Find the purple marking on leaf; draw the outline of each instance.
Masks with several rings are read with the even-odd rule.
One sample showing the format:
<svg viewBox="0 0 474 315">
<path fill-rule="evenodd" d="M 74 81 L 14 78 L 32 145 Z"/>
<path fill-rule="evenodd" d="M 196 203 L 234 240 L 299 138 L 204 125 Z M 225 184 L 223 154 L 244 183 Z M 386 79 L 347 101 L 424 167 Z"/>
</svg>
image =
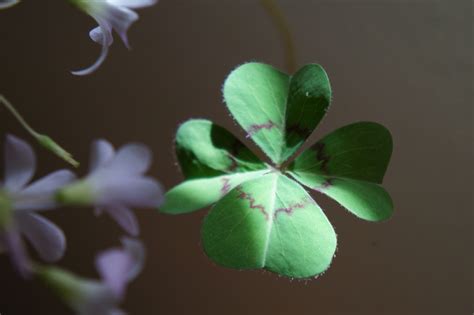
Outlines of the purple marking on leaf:
<svg viewBox="0 0 474 315">
<path fill-rule="evenodd" d="M 237 195 L 237 198 L 240 199 L 248 200 L 250 204 L 250 208 L 253 209 L 257 209 L 265 216 L 265 220 L 269 220 L 269 216 L 267 212 L 266 211 L 264 206 L 260 204 L 256 204 L 256 200 L 249 194 L 243 191 L 241 187 L 239 185 L 236 189 L 239 193 L 239 195 Z"/>
<path fill-rule="evenodd" d="M 230 179 L 226 177 L 225 177 L 220 180 L 223 182 L 223 185 L 220 191 L 221 191 L 221 195 L 225 195 L 226 194 L 230 191 L 231 187 L 230 183 Z"/>
<path fill-rule="evenodd" d="M 227 154 L 227 156 L 231 162 L 230 166 L 227 169 L 227 171 L 232 172 L 236 170 L 238 166 L 237 160 L 236 159 L 233 155 L 229 154 Z"/>
<path fill-rule="evenodd" d="M 269 119 L 267 123 L 259 124 L 253 124 L 249 127 L 247 131 L 248 135 L 247 137 L 252 137 L 254 134 L 263 129 L 267 129 L 267 130 L 271 129 L 276 126 L 274 122 L 270 120 Z"/>
<path fill-rule="evenodd" d="M 316 152 L 316 157 L 320 162 L 321 160 L 321 170 L 327 173 L 328 172 L 327 167 L 330 157 L 324 152 L 325 144 L 321 142 L 319 142 L 314 145 L 314 148 Z"/>
<path fill-rule="evenodd" d="M 293 204 L 288 207 L 284 208 L 279 208 L 274 211 L 274 218 L 276 218 L 278 214 L 279 213 L 283 212 L 287 214 L 287 215 L 291 215 L 296 209 L 301 209 L 305 208 L 307 204 L 311 203 L 312 200 L 308 200 L 310 199 L 306 197 L 303 200 L 303 201 Z"/>
</svg>

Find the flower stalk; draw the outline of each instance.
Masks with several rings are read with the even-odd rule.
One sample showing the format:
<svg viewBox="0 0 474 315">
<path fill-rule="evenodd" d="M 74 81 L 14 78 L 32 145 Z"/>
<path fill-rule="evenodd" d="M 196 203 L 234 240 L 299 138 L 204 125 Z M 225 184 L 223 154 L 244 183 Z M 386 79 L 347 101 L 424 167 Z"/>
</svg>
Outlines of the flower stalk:
<svg viewBox="0 0 474 315">
<path fill-rule="evenodd" d="M 4 96 L 0 94 L 0 103 L 4 105 L 7 110 L 14 116 L 24 129 L 42 145 L 42 146 L 70 164 L 75 167 L 79 167 L 79 162 L 74 159 L 72 155 L 63 148 L 47 135 L 39 133 L 30 126 L 16 109 Z"/>
<path fill-rule="evenodd" d="M 290 27 L 285 16 L 283 12 L 278 5 L 275 0 L 260 0 L 260 3 L 267 13 L 271 18 L 279 33 L 283 43 L 285 54 L 285 58 L 286 68 L 289 73 L 294 73 L 297 67 L 296 58 L 296 52 L 292 34 Z"/>
</svg>

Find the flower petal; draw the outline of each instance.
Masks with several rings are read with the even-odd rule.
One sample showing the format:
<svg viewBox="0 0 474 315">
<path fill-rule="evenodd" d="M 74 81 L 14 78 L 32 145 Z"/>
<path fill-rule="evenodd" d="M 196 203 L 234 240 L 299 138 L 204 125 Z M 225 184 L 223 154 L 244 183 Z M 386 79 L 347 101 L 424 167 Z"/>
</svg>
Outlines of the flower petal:
<svg viewBox="0 0 474 315">
<path fill-rule="evenodd" d="M 102 43 L 101 41 L 102 48 L 101 53 L 99 57 L 94 64 L 85 69 L 71 72 L 72 74 L 81 76 L 90 74 L 99 68 L 104 61 L 108 55 L 109 45 L 112 41 L 112 30 L 108 23 L 102 21 L 98 19 L 96 19 L 102 31 Z"/>
<path fill-rule="evenodd" d="M 90 31 L 89 34 L 90 38 L 95 42 L 99 44 L 101 44 L 105 41 L 104 40 L 106 41 L 106 45 L 109 46 L 113 43 L 113 37 L 111 36 L 106 36 L 104 39 L 104 34 L 101 27 L 99 26 Z"/>
<path fill-rule="evenodd" d="M 96 259 L 96 267 L 98 271 L 105 283 L 112 291 L 118 299 L 122 298 L 125 292 L 126 286 L 128 282 L 135 278 L 141 270 L 144 262 L 144 247 L 140 241 L 124 238 L 122 241 L 124 248 L 122 249 L 109 249 L 99 254 Z"/>
<path fill-rule="evenodd" d="M 115 295 L 105 283 L 87 279 L 79 278 L 78 282 L 74 283 L 72 289 L 76 296 L 68 301 L 71 308 L 75 310 L 78 315 L 108 315 L 116 309 L 117 304 L 119 301 Z M 63 290 L 65 291 L 71 289 L 66 286 Z"/>
<path fill-rule="evenodd" d="M 18 4 L 19 2 L 19 0 L 0 0 L 0 9 L 5 9 L 13 6 L 14 5 Z"/>
<path fill-rule="evenodd" d="M 115 154 L 115 151 L 112 145 L 108 141 L 100 139 L 93 142 L 91 150 L 90 165 L 90 173 L 97 169 L 103 166 L 108 162 L 112 160 Z"/>
<path fill-rule="evenodd" d="M 96 261 L 96 265 L 98 270 L 107 286 L 111 289 L 114 294 L 118 299 L 122 298 L 125 292 L 128 281 L 128 272 L 132 265 L 132 257 L 125 252 L 121 250 L 117 249 L 111 249 L 101 253 L 98 257 Z"/>
<path fill-rule="evenodd" d="M 126 314 L 123 310 L 119 309 L 112 309 L 114 310 L 110 310 L 108 314 L 105 315 L 126 315 Z"/>
<path fill-rule="evenodd" d="M 117 305 L 120 301 L 116 297 L 106 283 L 81 277 L 63 269 L 49 265 L 38 265 L 35 271 L 38 277 L 47 287 L 51 288 L 56 295 L 78 315 L 113 315 L 117 309 Z"/>
<path fill-rule="evenodd" d="M 48 262 L 53 262 L 59 260 L 64 254 L 66 247 L 66 239 L 61 229 L 44 217 L 32 213 L 20 212 L 16 212 L 16 218 L 20 230 L 32 244 L 42 259 Z"/>
<path fill-rule="evenodd" d="M 130 8 L 141 8 L 154 5 L 159 1 L 157 0 L 108 0 L 109 3 L 118 6 L 122 6 Z"/>
<path fill-rule="evenodd" d="M 12 135 L 7 135 L 5 145 L 5 187 L 11 191 L 16 191 L 20 189 L 30 181 L 35 171 L 36 165 L 36 161 L 34 153 L 30 145 L 24 141 Z"/>
<path fill-rule="evenodd" d="M 136 239 L 129 238 L 124 236 L 121 240 L 125 250 L 127 252 L 132 256 L 134 261 L 133 268 L 129 270 L 128 278 L 129 276 L 129 281 L 131 281 L 139 275 L 142 270 L 144 266 L 146 253 L 145 252 L 145 248 L 142 242 Z"/>
<path fill-rule="evenodd" d="M 90 38 L 95 42 L 99 44 L 100 44 L 104 41 L 102 29 L 100 27 L 96 27 L 90 31 L 89 34 Z"/>
<path fill-rule="evenodd" d="M 163 191 L 161 187 L 154 179 L 145 177 L 136 177 L 129 178 L 122 176 L 118 176 L 115 179 L 113 176 L 109 176 L 106 180 L 100 183 L 97 189 L 97 194 L 98 196 L 97 203 L 101 205 L 110 205 L 121 204 L 133 207 L 156 207 L 161 204 L 163 197 Z M 98 177 L 97 180 L 101 180 Z"/>
<path fill-rule="evenodd" d="M 127 32 L 132 23 L 139 19 L 138 14 L 131 10 L 125 7 L 121 7 L 112 5 L 110 5 L 104 10 L 107 10 L 107 18 L 106 16 L 107 21 L 117 33 L 121 38 L 126 47 L 130 49 L 127 36 Z"/>
<path fill-rule="evenodd" d="M 148 147 L 142 144 L 136 144 L 133 143 L 122 146 L 118 151 L 112 162 L 111 160 L 110 168 L 120 173 L 133 174 L 143 174 L 150 167 L 152 156 L 151 152 Z"/>
<path fill-rule="evenodd" d="M 132 210 L 124 206 L 120 205 L 116 205 L 114 206 L 110 206 L 103 209 L 126 231 L 126 232 L 133 236 L 138 236 L 139 232 L 139 225 L 136 217 Z"/>
<path fill-rule="evenodd" d="M 0 231 L 0 243 L 4 249 L 8 254 L 13 266 L 20 275 L 27 279 L 31 272 L 31 267 L 29 259 L 20 234 L 15 227 L 11 227 L 4 231 Z"/>
<path fill-rule="evenodd" d="M 22 190 L 21 194 L 48 194 L 53 193 L 60 188 L 65 185 L 70 183 L 76 179 L 76 177 L 74 173 L 66 169 L 62 169 L 54 172 L 34 182 L 23 190 Z"/>
<path fill-rule="evenodd" d="M 76 178 L 75 174 L 68 170 L 59 170 L 48 175 L 36 181 L 15 195 L 15 199 L 14 206 L 15 210 L 34 210 L 51 209 L 57 206 L 57 204 L 54 198 L 54 194 L 58 189 L 67 184 L 72 182 Z"/>
</svg>

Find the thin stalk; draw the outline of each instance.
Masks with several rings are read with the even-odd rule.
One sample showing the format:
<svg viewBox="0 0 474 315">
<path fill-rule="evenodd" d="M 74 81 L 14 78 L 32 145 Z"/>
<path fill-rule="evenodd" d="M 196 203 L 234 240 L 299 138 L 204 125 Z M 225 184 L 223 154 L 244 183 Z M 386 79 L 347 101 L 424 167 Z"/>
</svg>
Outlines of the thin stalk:
<svg viewBox="0 0 474 315">
<path fill-rule="evenodd" d="M 4 96 L 0 94 L 0 103 L 2 103 L 10 112 L 25 129 L 28 133 L 29 133 L 34 137 L 36 138 L 41 135 L 33 129 L 24 119 L 21 115 L 14 107 Z"/>
<path fill-rule="evenodd" d="M 292 33 L 286 18 L 283 12 L 276 2 L 276 0 L 260 0 L 260 3 L 267 13 L 271 18 L 279 33 L 283 43 L 285 54 L 285 61 L 287 70 L 291 73 L 295 72 L 297 64 L 296 61 L 296 52 L 294 43 Z"/>
<path fill-rule="evenodd" d="M 79 163 L 74 159 L 70 153 L 65 150 L 52 139 L 49 136 L 39 133 L 33 129 L 16 109 L 4 96 L 0 94 L 0 103 L 4 105 L 7 109 L 17 120 L 27 132 L 31 134 L 41 145 L 47 149 L 75 167 L 79 167 Z"/>
</svg>

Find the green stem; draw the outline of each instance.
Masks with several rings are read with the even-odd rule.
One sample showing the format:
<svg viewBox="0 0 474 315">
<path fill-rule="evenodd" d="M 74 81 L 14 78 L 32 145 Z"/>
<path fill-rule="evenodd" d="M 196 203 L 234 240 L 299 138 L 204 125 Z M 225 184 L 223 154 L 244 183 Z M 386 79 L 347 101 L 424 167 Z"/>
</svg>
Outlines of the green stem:
<svg viewBox="0 0 474 315">
<path fill-rule="evenodd" d="M 20 114 L 14 107 L 4 96 L 0 94 L 0 103 L 2 103 L 11 113 L 26 130 L 28 132 L 34 137 L 36 138 L 41 135 L 33 129 L 24 119 Z"/>
<path fill-rule="evenodd" d="M 260 0 L 261 4 L 268 14 L 272 19 L 275 25 L 279 32 L 283 42 L 285 53 L 285 61 L 287 70 L 291 73 L 295 72 L 296 68 L 296 53 L 292 33 L 286 18 L 283 12 L 277 4 L 275 0 Z"/>
<path fill-rule="evenodd" d="M 79 162 L 73 159 L 71 154 L 65 150 L 52 139 L 48 136 L 37 132 L 29 125 L 21 115 L 15 108 L 4 96 L 0 94 L 0 103 L 4 105 L 23 127 L 29 133 L 43 146 L 61 158 L 75 167 L 79 167 Z"/>
</svg>

